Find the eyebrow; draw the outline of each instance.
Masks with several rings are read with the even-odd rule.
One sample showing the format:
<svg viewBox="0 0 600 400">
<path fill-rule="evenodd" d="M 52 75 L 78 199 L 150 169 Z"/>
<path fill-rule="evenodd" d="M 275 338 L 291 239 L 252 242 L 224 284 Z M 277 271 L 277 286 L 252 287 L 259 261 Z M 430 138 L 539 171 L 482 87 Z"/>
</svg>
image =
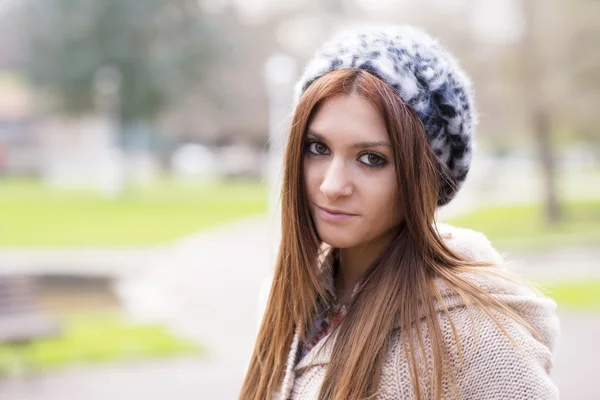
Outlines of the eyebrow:
<svg viewBox="0 0 600 400">
<path fill-rule="evenodd" d="M 383 141 L 363 141 L 354 144 L 350 147 L 355 148 L 360 148 L 385 147 L 390 148 L 392 147 L 390 143 Z M 327 141 L 324 136 L 315 132 L 311 130 L 307 130 L 307 135 L 310 135 L 324 142 L 328 142 Z"/>
</svg>

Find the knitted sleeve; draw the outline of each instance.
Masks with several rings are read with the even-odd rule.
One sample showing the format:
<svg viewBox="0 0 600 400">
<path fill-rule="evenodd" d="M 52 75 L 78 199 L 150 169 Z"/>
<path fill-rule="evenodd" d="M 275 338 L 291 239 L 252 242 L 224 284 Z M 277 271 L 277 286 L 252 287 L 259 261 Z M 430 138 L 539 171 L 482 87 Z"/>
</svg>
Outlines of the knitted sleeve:
<svg viewBox="0 0 600 400">
<path fill-rule="evenodd" d="M 456 380 L 454 386 L 446 373 L 443 379 L 443 398 L 456 398 L 468 400 L 482 400 L 486 399 L 504 400 L 533 400 L 558 399 L 558 390 L 549 377 L 552 367 L 552 352 L 559 330 L 557 315 L 550 311 L 540 312 L 538 321 L 529 321 L 536 328 L 541 327 L 542 335 L 539 341 L 524 327 L 510 318 L 497 314 L 498 320 L 516 342 L 517 348 L 498 326 L 481 310 L 460 306 L 449 311 L 461 342 L 464 363 L 461 363 L 457 344 L 447 315 L 441 313 L 439 317 L 443 336 L 449 351 L 445 359 L 454 373 Z M 408 366 L 409 362 L 398 328 L 392 336 L 392 349 L 384 365 L 382 380 L 383 398 L 414 398 L 415 394 Z M 428 366 L 419 352 L 415 353 L 421 370 L 432 370 L 431 340 L 426 324 L 422 325 Z M 427 380 L 427 376 L 423 373 L 421 380 L 421 388 L 424 398 L 434 398 L 433 389 Z M 470 315 L 472 315 L 475 323 L 475 329 L 471 322 Z"/>
<path fill-rule="evenodd" d="M 462 399 L 510 399 L 514 400 L 529 399 L 558 399 L 558 390 L 549 377 L 552 367 L 552 352 L 553 342 L 546 342 L 544 338 L 539 341 L 524 327 L 508 317 L 497 315 L 502 325 L 516 342 L 516 347 L 496 324 L 480 311 L 473 311 L 477 322 L 475 331 L 465 329 L 467 325 L 468 311 L 463 307 L 452 314 L 461 320 L 462 338 L 466 365 L 462 368 L 456 368 L 460 373 L 457 378 Z M 558 328 L 558 318 L 554 314 L 543 317 L 551 319 L 545 323 L 552 323 Z M 455 363 L 459 359 L 454 358 Z"/>
</svg>

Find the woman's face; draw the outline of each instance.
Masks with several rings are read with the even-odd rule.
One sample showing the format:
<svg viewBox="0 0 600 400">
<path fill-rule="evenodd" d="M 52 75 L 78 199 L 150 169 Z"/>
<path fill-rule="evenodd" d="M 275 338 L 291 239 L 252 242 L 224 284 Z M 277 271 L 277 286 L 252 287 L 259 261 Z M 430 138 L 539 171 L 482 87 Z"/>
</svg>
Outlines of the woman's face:
<svg viewBox="0 0 600 400">
<path fill-rule="evenodd" d="M 383 119 L 374 106 L 356 94 L 334 97 L 323 103 L 314 116 L 305 136 L 303 163 L 306 191 L 312 216 L 321 240 L 336 248 L 349 248 L 375 241 L 400 224 L 404 218 L 397 200 L 398 188 L 391 145 Z M 350 214 L 352 215 L 331 214 L 324 209 Z"/>
</svg>

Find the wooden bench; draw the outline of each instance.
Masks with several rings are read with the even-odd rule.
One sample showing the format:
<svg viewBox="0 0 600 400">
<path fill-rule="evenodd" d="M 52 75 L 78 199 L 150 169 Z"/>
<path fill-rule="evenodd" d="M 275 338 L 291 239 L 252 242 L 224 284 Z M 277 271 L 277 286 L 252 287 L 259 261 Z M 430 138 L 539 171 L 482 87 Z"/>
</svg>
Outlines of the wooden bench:
<svg viewBox="0 0 600 400">
<path fill-rule="evenodd" d="M 57 336 L 62 331 L 59 321 L 55 318 L 44 314 L 39 307 L 39 289 L 34 278 L 27 275 L 0 275 L 0 344 L 14 345 L 15 351 L 38 339 Z M 25 361 L 21 356 L 21 361 Z"/>
</svg>

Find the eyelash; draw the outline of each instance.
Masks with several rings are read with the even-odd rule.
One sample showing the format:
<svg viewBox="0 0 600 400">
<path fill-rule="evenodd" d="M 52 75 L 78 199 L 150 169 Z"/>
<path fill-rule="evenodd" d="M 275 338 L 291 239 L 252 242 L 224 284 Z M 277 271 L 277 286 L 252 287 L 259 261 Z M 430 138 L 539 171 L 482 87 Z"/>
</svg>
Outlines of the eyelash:
<svg viewBox="0 0 600 400">
<path fill-rule="evenodd" d="M 386 159 L 381 155 L 377 153 L 371 152 L 367 152 L 360 155 L 360 157 L 367 155 L 374 155 L 379 158 L 382 162 L 378 164 L 368 164 L 361 161 L 361 164 L 368 168 L 374 169 L 378 169 L 384 167 L 387 163 Z M 312 156 L 322 156 L 328 154 L 321 154 L 310 151 L 310 146 L 316 143 L 320 144 L 327 148 L 323 143 L 317 140 L 307 140 L 306 143 L 306 151 Z"/>
</svg>

